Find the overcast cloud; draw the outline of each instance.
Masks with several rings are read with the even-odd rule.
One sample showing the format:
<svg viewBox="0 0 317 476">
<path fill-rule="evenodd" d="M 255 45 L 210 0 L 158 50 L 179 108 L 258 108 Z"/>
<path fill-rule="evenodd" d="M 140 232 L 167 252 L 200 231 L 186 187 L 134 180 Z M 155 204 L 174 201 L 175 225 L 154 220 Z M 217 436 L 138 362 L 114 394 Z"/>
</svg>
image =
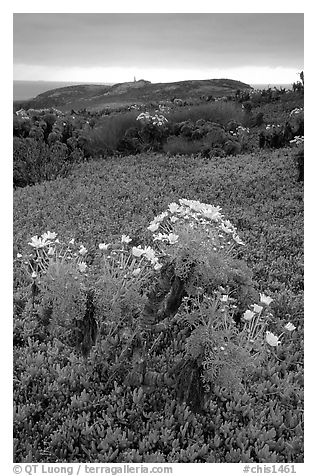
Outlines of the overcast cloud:
<svg viewBox="0 0 317 476">
<path fill-rule="evenodd" d="M 303 68 L 304 14 L 215 14 L 63 14 L 14 14 L 14 79 L 118 82 L 132 80 L 131 75 L 135 74 L 155 82 L 164 82 L 183 79 L 203 79 L 219 77 L 229 77 L 252 83 L 261 78 L 275 82 L 291 82 L 297 79 L 292 76 Z M 271 79 L 263 77 L 267 73 Z"/>
</svg>

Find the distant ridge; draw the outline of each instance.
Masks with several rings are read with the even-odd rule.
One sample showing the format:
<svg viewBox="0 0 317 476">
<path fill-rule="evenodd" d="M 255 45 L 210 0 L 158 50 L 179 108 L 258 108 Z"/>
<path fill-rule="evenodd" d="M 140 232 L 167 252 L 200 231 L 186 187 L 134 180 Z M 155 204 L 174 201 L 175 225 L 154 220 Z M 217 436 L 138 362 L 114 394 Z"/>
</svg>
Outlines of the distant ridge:
<svg viewBox="0 0 317 476">
<path fill-rule="evenodd" d="M 30 100 L 34 98 L 38 95 L 42 93 L 46 92 L 50 90 L 74 85 L 85 84 L 81 82 L 63 81 L 37 81 L 17 80 L 13 80 L 13 101 L 19 101 Z M 101 82 L 95 84 L 101 84 L 108 85 L 114 83 L 99 83 Z M 86 84 L 91 84 L 90 82 Z"/>
<path fill-rule="evenodd" d="M 209 96 L 218 97 L 233 94 L 239 89 L 253 89 L 250 85 L 242 82 L 230 79 L 220 79 L 190 80 L 167 83 L 153 83 L 142 79 L 137 81 L 114 84 L 115 85 L 97 84 L 79 84 L 56 88 L 42 93 L 38 95 L 32 100 L 24 102 L 24 108 L 38 108 L 57 107 L 65 112 L 75 109 L 79 109 L 96 110 L 108 107 L 154 102 L 176 98 L 187 100 L 191 98 L 199 98 L 203 96 Z"/>
</svg>

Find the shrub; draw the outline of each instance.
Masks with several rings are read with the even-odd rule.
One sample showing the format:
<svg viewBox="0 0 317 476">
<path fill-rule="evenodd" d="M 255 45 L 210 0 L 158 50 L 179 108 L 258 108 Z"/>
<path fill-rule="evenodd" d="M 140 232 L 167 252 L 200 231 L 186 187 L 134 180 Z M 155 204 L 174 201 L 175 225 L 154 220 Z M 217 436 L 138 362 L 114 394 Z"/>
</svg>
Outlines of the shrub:
<svg viewBox="0 0 317 476">
<path fill-rule="evenodd" d="M 240 153 L 242 148 L 241 144 L 238 141 L 234 140 L 229 140 L 225 142 L 224 147 L 224 151 L 226 154 L 227 155 L 236 155 Z"/>
<path fill-rule="evenodd" d="M 250 115 L 251 111 L 253 106 L 251 101 L 246 101 L 242 103 L 242 107 L 245 111 L 247 115 Z"/>
<path fill-rule="evenodd" d="M 295 136 L 295 138 L 294 139 L 290 141 L 291 145 L 295 147 L 296 151 L 294 156 L 296 165 L 298 170 L 298 179 L 296 179 L 300 182 L 304 182 L 304 136 Z"/>
<path fill-rule="evenodd" d="M 201 119 L 208 121 L 215 122 L 224 125 L 231 120 L 235 120 L 239 123 L 243 123 L 245 115 L 240 105 L 232 102 L 223 102 L 219 101 L 213 103 L 203 104 L 196 106 L 187 107 L 180 110 L 174 110 L 169 113 L 168 119 L 170 124 L 188 121 L 196 122 Z"/>
<path fill-rule="evenodd" d="M 76 157 L 69 154 L 67 146 L 57 141 L 50 145 L 45 144 L 42 140 L 37 140 L 29 138 L 24 139 L 14 138 L 13 143 L 13 185 L 16 187 L 23 187 L 36 184 L 46 180 L 53 180 L 59 177 L 63 177 L 67 176 L 72 166 L 72 161 Z M 80 160 L 83 156 L 79 153 L 76 160 Z"/>
<path fill-rule="evenodd" d="M 214 146 L 221 146 L 225 143 L 227 136 L 226 132 L 225 132 L 224 128 L 217 124 L 211 124 L 208 128 L 207 132 L 204 138 L 204 143 L 212 148 Z"/>
<path fill-rule="evenodd" d="M 28 117 L 22 117 L 22 118 L 15 116 L 13 116 L 13 136 L 22 137 L 28 137 L 30 131 L 32 127 L 32 123 Z"/>
<path fill-rule="evenodd" d="M 255 116 L 251 121 L 251 127 L 259 127 L 263 125 L 264 121 L 264 116 L 263 112 L 258 112 Z"/>
<path fill-rule="evenodd" d="M 118 148 L 120 143 L 124 138 L 126 131 L 131 128 L 140 128 L 140 126 L 136 120 L 138 113 L 133 111 L 126 113 L 115 114 L 104 117 L 97 123 L 93 129 L 87 131 L 83 134 L 87 140 L 86 148 L 87 150 L 87 154 L 94 157 L 107 154 L 108 153 L 114 153 Z"/>
<path fill-rule="evenodd" d="M 183 137 L 179 136 L 170 136 L 167 141 L 163 146 L 163 150 L 165 153 L 169 153 L 173 155 L 178 155 L 176 154 L 184 155 L 188 155 L 200 153 L 204 150 L 204 145 L 203 141 L 199 140 L 189 140 Z"/>
<path fill-rule="evenodd" d="M 141 124 L 141 128 L 138 135 L 140 141 L 142 145 L 142 150 L 151 150 L 158 151 L 162 150 L 162 146 L 169 134 L 168 127 L 168 121 L 165 116 L 161 114 L 157 110 L 157 113 L 151 116 L 148 112 L 142 113 L 137 117 L 137 121 Z"/>
</svg>

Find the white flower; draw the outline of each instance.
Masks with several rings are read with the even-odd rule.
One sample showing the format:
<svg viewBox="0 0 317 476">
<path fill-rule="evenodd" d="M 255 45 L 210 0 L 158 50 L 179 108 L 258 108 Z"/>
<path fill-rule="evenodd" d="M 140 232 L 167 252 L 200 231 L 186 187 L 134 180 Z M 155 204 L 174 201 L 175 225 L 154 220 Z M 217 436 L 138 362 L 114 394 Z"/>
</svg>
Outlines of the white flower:
<svg viewBox="0 0 317 476">
<path fill-rule="evenodd" d="M 138 276 L 140 274 L 141 270 L 141 268 L 135 268 L 137 269 L 133 270 L 132 275 L 134 276 Z"/>
<path fill-rule="evenodd" d="M 136 119 L 137 120 L 149 120 L 151 117 L 149 113 L 147 112 L 143 113 L 140 113 Z"/>
<path fill-rule="evenodd" d="M 58 233 L 51 232 L 47 231 L 49 232 L 44 233 L 41 235 L 44 241 L 49 240 L 54 240 L 56 238 L 57 234 Z"/>
<path fill-rule="evenodd" d="M 165 210 L 165 212 L 163 212 L 153 219 L 152 223 L 160 223 L 164 218 L 168 216 L 168 214 Z"/>
<path fill-rule="evenodd" d="M 162 268 L 162 264 L 158 263 L 157 262 L 154 266 L 154 270 L 156 270 L 156 271 Z"/>
<path fill-rule="evenodd" d="M 170 212 L 173 213 L 174 213 L 178 212 L 180 208 L 179 205 L 174 202 L 170 204 L 169 205 L 168 207 Z"/>
<path fill-rule="evenodd" d="M 233 231 L 231 227 L 224 225 L 224 223 L 221 223 L 221 228 L 224 232 L 228 234 L 231 233 L 229 234 L 233 233 Z"/>
<path fill-rule="evenodd" d="M 284 326 L 286 330 L 291 331 L 295 330 L 297 328 L 290 322 L 289 322 Z"/>
<path fill-rule="evenodd" d="M 268 331 L 266 331 L 266 341 L 270 346 L 274 347 L 278 346 L 281 342 L 279 341 L 277 336 L 275 336 L 272 332 Z"/>
<path fill-rule="evenodd" d="M 88 250 L 82 245 L 80 247 L 79 254 L 83 256 L 87 254 Z"/>
<path fill-rule="evenodd" d="M 253 307 L 255 313 L 261 313 L 261 312 L 263 309 L 263 307 L 256 304 L 254 304 Z"/>
<path fill-rule="evenodd" d="M 37 273 L 34 271 L 33 270 L 32 277 L 34 280 L 37 276 Z"/>
<path fill-rule="evenodd" d="M 148 226 L 148 229 L 152 232 L 154 232 L 159 228 L 160 224 L 158 223 L 154 223 L 156 222 L 152 223 Z"/>
<path fill-rule="evenodd" d="M 202 213 L 203 208 L 205 204 L 200 203 L 199 201 L 195 200 L 179 199 L 180 204 L 189 207 L 190 209 L 199 213 Z"/>
<path fill-rule="evenodd" d="M 171 222 L 174 223 L 179 220 L 179 218 L 175 216 L 171 216 L 170 219 Z"/>
<path fill-rule="evenodd" d="M 255 314 L 256 313 L 250 310 L 246 310 L 244 314 L 243 313 L 243 317 L 246 321 L 250 321 L 253 317 Z"/>
<path fill-rule="evenodd" d="M 236 243 L 241 245 L 245 245 L 245 243 L 241 240 L 237 234 L 235 234 L 234 233 L 233 238 L 236 242 Z"/>
<path fill-rule="evenodd" d="M 54 248 L 52 247 L 50 247 L 48 251 L 48 254 L 49 256 L 53 256 L 55 252 Z"/>
<path fill-rule="evenodd" d="M 205 217 L 211 220 L 217 221 L 220 217 L 221 219 L 221 215 L 220 213 L 221 207 L 218 206 L 216 207 L 212 205 L 208 204 L 202 204 L 201 211 Z"/>
<path fill-rule="evenodd" d="M 136 257 L 141 257 L 145 252 L 144 250 L 139 247 L 132 247 L 132 255 Z"/>
<path fill-rule="evenodd" d="M 173 233 L 170 233 L 168 236 L 169 243 L 172 244 L 176 244 L 178 240 L 178 238 L 179 236 Z"/>
<path fill-rule="evenodd" d="M 78 264 L 79 271 L 82 273 L 86 271 L 87 265 L 86 263 L 82 262 Z"/>
<path fill-rule="evenodd" d="M 290 140 L 290 143 L 293 144 L 299 145 L 304 144 L 304 136 L 294 136 L 296 137 L 292 140 Z"/>
<path fill-rule="evenodd" d="M 107 250 L 110 245 L 111 244 L 100 243 L 99 245 L 99 249 L 102 250 Z"/>
<path fill-rule="evenodd" d="M 228 302 L 229 296 L 227 295 L 222 295 L 221 299 L 219 299 L 223 302 Z"/>
<path fill-rule="evenodd" d="M 44 241 L 41 237 L 35 236 L 34 235 L 31 239 L 31 242 L 27 243 L 31 246 L 38 249 L 41 248 L 43 248 L 45 245 L 45 239 Z"/>
<path fill-rule="evenodd" d="M 260 301 L 261 303 L 266 305 L 270 305 L 270 303 L 274 300 L 268 296 L 267 296 L 264 294 L 260 293 Z"/>
<path fill-rule="evenodd" d="M 164 241 L 168 239 L 168 235 L 160 233 L 156 234 L 158 235 L 154 235 L 153 240 L 156 241 Z"/>
<path fill-rule="evenodd" d="M 157 259 L 155 255 L 155 251 L 150 247 L 146 247 L 144 250 L 144 254 L 149 261 L 155 261 Z"/>
<path fill-rule="evenodd" d="M 128 235 L 124 235 L 123 233 L 121 240 L 122 243 L 128 243 L 132 241 L 132 240 Z"/>
</svg>

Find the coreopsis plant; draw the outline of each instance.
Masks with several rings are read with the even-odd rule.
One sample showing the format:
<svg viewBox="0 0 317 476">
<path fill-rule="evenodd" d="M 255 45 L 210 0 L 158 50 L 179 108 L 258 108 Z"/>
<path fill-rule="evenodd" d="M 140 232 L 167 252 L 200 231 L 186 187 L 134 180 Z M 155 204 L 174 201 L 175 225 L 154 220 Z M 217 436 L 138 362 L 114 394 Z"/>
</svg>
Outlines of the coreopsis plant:
<svg viewBox="0 0 317 476">
<path fill-rule="evenodd" d="M 174 264 L 177 276 L 186 281 L 188 292 L 190 287 L 202 286 L 208 289 L 215 289 L 219 285 L 226 285 L 233 277 L 240 266 L 241 284 L 245 277 L 245 283 L 249 281 L 250 273 L 244 264 L 238 260 L 233 263 L 238 248 L 244 246 L 244 242 L 240 238 L 234 225 L 220 213 L 221 207 L 202 203 L 194 200 L 180 199 L 178 203 L 171 203 L 165 211 L 153 219 L 148 228 L 152 233 L 154 245 L 159 255 L 163 257 L 165 261 L 169 261 Z"/>
<path fill-rule="evenodd" d="M 273 299 L 263 293 L 258 293 L 253 286 L 251 272 L 243 261 L 237 259 L 237 250 L 245 245 L 233 224 L 222 215 L 220 207 L 202 203 L 195 200 L 180 199 L 177 203 L 171 203 L 166 210 L 152 220 L 148 228 L 152 235 L 154 245 L 162 261 L 171 263 L 174 275 L 171 283 L 179 282 L 178 290 L 182 290 L 182 298 L 175 317 L 179 326 L 188 326 L 188 334 L 182 360 L 175 370 L 179 387 L 189 385 L 184 394 L 194 393 L 198 378 L 196 373 L 203 377 L 205 389 L 210 389 L 216 384 L 232 391 L 242 389 L 248 376 L 264 363 L 276 346 L 280 345 L 282 335 L 277 336 L 268 328 L 273 318 L 270 308 Z M 173 293 L 173 283 L 166 299 L 165 308 Z M 287 325 L 285 329 L 290 331 L 293 326 Z"/>
<path fill-rule="evenodd" d="M 65 244 L 57 238 L 57 233 L 48 231 L 40 236 L 33 236 L 28 244 L 32 248 L 32 253 L 20 258 L 24 265 L 25 272 L 31 281 L 32 302 L 33 314 L 37 315 L 38 321 L 46 324 L 48 334 L 53 338 L 58 338 L 71 346 L 79 346 L 81 342 L 79 328 L 85 317 L 88 296 L 90 287 L 88 275 L 88 266 L 85 261 L 88 250 L 82 245 L 75 245 L 74 239 Z"/>
<path fill-rule="evenodd" d="M 99 244 L 99 254 L 94 271 L 93 285 L 94 297 L 94 316 L 98 325 L 98 343 L 91 358 L 108 370 L 109 383 L 114 378 L 123 380 L 133 372 L 136 358 L 135 346 L 142 349 L 139 320 L 147 300 L 146 294 L 151 282 L 162 266 L 154 249 L 148 246 L 144 247 L 130 245 L 131 240 L 129 236 L 122 235 L 120 242 Z"/>
<path fill-rule="evenodd" d="M 75 249 L 75 243 L 74 238 L 67 243 L 62 243 L 57 237 L 57 233 L 48 231 L 39 236 L 33 236 L 28 244 L 33 249 L 33 253 L 28 255 L 28 259 L 25 263 L 33 278 L 38 276 L 43 276 L 48 273 L 53 266 L 58 267 L 62 266 L 67 263 L 82 272 L 86 270 L 84 258 L 88 251 L 83 245 L 79 245 L 79 249 Z"/>
<path fill-rule="evenodd" d="M 188 325 L 192 331 L 186 342 L 186 356 L 190 359 L 198 359 L 201 363 L 203 380 L 208 390 L 215 384 L 230 391 L 241 391 L 244 387 L 244 383 L 248 377 L 258 366 L 263 364 L 268 357 L 267 345 L 278 345 L 279 341 L 267 328 L 273 317 L 268 304 L 261 305 L 256 303 L 252 305 L 253 311 L 246 309 L 239 324 L 235 318 L 237 305 L 237 301 L 229 290 L 220 287 L 210 295 L 202 294 L 194 298 L 185 297 L 179 312 L 178 319 Z M 267 303 L 271 298 L 265 297 Z M 224 290 L 228 294 L 223 294 Z"/>
<path fill-rule="evenodd" d="M 64 244 L 53 231 L 32 237 L 29 243 L 32 253 L 27 260 L 18 252 L 15 260 L 24 264 L 34 293 L 33 308 L 46 327 L 49 336 L 80 350 L 87 357 L 95 344 L 91 358 L 104 369 L 110 381 L 114 378 L 123 382 L 128 375 L 133 376 L 130 385 L 156 385 L 167 376 L 187 399 L 200 381 L 206 395 L 217 385 L 236 391 L 242 388 L 249 375 L 281 346 L 286 336 L 291 336 L 295 329 L 293 323 L 288 322 L 277 336 L 269 325 L 274 318 L 269 308 L 273 298 L 255 290 L 250 270 L 237 254 L 245 245 L 233 224 L 224 217 L 219 206 L 202 203 L 196 200 L 181 199 L 170 204 L 166 210 L 152 220 L 148 227 L 152 235 L 152 245 L 134 246 L 127 234 L 115 243 L 100 243 L 92 261 L 88 260 L 89 250 L 82 244 L 77 244 L 74 239 Z M 164 352 L 174 356 L 164 371 L 156 366 Z M 176 345 L 177 354 L 173 354 Z"/>
<path fill-rule="evenodd" d="M 130 237 L 122 234 L 121 243 L 107 244 L 103 243 L 99 244 L 99 249 L 101 253 L 101 258 L 97 273 L 94 282 L 96 312 L 100 326 L 100 331 L 102 335 L 113 335 L 123 326 L 131 325 L 131 329 L 136 327 L 136 319 L 144 305 L 144 292 L 152 276 L 159 271 L 162 265 L 155 251 L 150 247 L 130 246 Z"/>
<path fill-rule="evenodd" d="M 157 112 L 153 115 L 148 112 L 140 113 L 136 119 L 141 125 L 141 129 L 139 133 L 139 138 L 143 143 L 143 150 L 160 150 L 163 142 L 166 138 L 168 134 L 167 127 L 168 120 L 164 115 Z"/>
<path fill-rule="evenodd" d="M 154 233 L 153 239 L 168 244 L 173 244 L 176 239 L 174 235 L 177 235 L 177 231 L 183 231 L 189 232 L 196 230 L 203 231 L 206 235 L 206 239 L 209 245 L 213 247 L 213 250 L 223 252 L 225 249 L 227 253 L 233 250 L 234 244 L 245 245 L 239 237 L 236 229 L 229 220 L 225 220 L 223 216 L 220 212 L 220 207 L 202 203 L 195 200 L 179 199 L 179 203 L 171 203 L 166 211 L 157 216 L 149 225 L 148 229 Z M 173 234 L 172 243 L 171 238 L 167 238 L 169 234 Z M 165 233 L 154 234 L 160 230 Z"/>
<path fill-rule="evenodd" d="M 94 342 L 96 337 L 96 327 L 102 336 L 111 337 L 124 327 L 130 325 L 132 329 L 136 327 L 136 319 L 144 304 L 143 290 L 153 274 L 158 272 L 162 266 L 154 250 L 148 246 L 143 248 L 130 246 L 131 238 L 126 235 L 122 235 L 120 243 L 99 243 L 100 263 L 87 264 L 88 249 L 82 244 L 76 245 L 74 238 L 65 244 L 58 239 L 56 233 L 47 232 L 39 236 L 33 236 L 29 242 L 32 253 L 25 257 L 18 253 L 16 259 L 18 265 L 24 265 L 24 271 L 28 275 L 33 295 L 36 296 L 37 308 L 36 313 L 46 316 L 50 331 L 51 337 L 56 337 L 71 345 L 78 346 L 86 338 L 85 327 L 90 322 L 89 326 L 93 324 Z M 91 349 L 86 344 L 85 353 Z M 86 332 L 91 332 L 90 326 Z"/>
</svg>

